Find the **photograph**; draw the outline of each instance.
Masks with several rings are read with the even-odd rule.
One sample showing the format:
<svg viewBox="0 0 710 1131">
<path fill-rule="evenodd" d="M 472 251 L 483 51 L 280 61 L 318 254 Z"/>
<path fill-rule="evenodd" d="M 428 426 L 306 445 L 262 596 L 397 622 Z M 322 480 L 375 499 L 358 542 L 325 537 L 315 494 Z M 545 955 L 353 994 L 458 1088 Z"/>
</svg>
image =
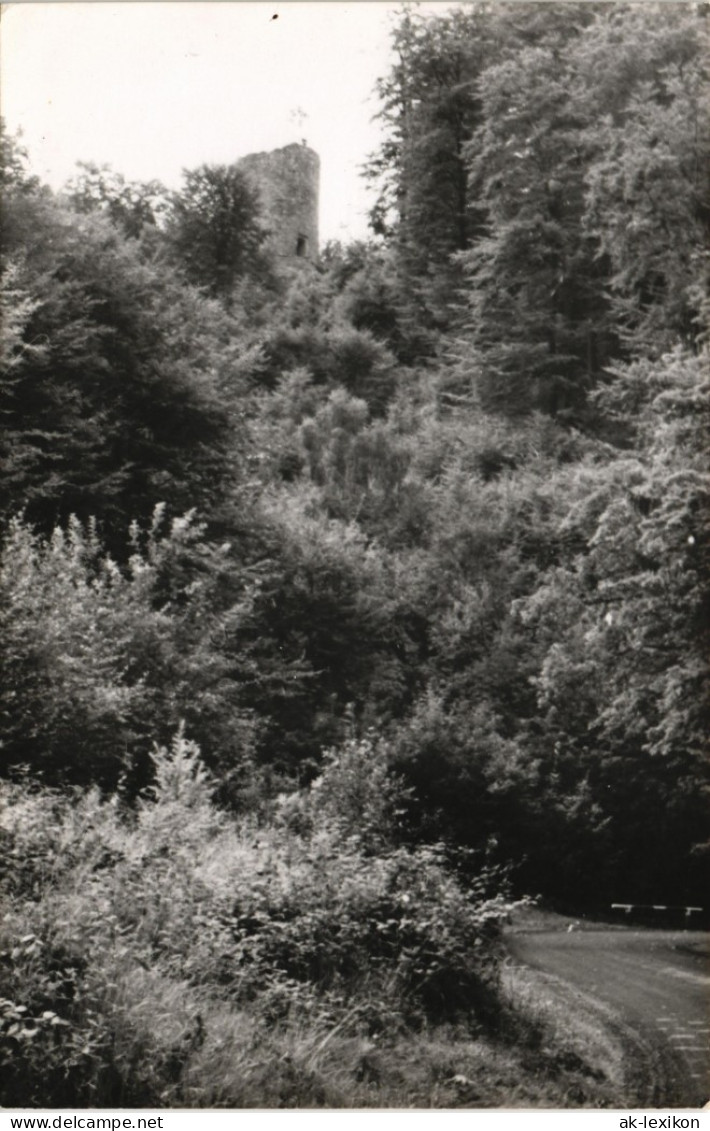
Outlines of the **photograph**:
<svg viewBox="0 0 710 1131">
<path fill-rule="evenodd" d="M 611 1128 L 701 1128 L 710 1082 L 710 3 L 681 0 L 277 0 L 17 0 L 0 6 L 0 1102 L 10 1128 L 190 1129 L 223 1113 L 335 1113 L 405 1119 L 468 1111 L 524 1117 L 605 1115 Z"/>
</svg>

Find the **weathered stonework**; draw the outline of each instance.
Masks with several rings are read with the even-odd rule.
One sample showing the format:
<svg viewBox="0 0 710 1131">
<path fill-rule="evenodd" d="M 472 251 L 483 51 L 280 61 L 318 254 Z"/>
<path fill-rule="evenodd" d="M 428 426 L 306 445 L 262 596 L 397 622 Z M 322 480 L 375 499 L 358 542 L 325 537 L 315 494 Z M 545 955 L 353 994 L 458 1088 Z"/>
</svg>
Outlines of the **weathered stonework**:
<svg viewBox="0 0 710 1131">
<path fill-rule="evenodd" d="M 289 261 L 305 260 L 314 261 L 318 255 L 318 222 L 320 162 L 317 154 L 304 143 L 294 144 L 272 151 L 251 154 L 237 161 L 237 167 L 244 172 L 257 190 L 261 201 L 263 222 L 269 233 L 268 245 L 278 258 Z"/>
</svg>

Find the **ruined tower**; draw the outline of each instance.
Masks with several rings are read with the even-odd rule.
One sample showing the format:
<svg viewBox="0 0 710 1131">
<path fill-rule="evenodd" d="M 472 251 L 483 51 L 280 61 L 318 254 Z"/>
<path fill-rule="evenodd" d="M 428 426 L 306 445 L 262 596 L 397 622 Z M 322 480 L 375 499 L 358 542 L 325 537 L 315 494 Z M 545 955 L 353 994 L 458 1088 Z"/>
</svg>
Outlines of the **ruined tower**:
<svg viewBox="0 0 710 1131">
<path fill-rule="evenodd" d="M 237 167 L 244 172 L 259 194 L 262 210 L 262 221 L 269 232 L 268 245 L 278 258 L 288 261 L 303 259 L 313 261 L 318 257 L 318 208 L 320 163 L 318 155 L 303 142 L 271 151 L 251 154 L 237 161 Z"/>
</svg>

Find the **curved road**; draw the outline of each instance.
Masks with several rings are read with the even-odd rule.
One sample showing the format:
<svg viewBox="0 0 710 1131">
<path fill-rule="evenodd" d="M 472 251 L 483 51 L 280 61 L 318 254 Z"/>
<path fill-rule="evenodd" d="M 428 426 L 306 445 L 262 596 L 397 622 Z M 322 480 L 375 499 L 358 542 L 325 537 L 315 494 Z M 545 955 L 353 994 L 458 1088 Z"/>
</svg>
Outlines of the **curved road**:
<svg viewBox="0 0 710 1131">
<path fill-rule="evenodd" d="M 522 963 L 565 983 L 588 997 L 612 1007 L 616 1036 L 622 1045 L 629 1106 L 701 1108 L 710 1098 L 710 938 L 701 932 L 657 930 L 530 931 L 508 936 L 507 943 L 514 961 Z"/>
</svg>

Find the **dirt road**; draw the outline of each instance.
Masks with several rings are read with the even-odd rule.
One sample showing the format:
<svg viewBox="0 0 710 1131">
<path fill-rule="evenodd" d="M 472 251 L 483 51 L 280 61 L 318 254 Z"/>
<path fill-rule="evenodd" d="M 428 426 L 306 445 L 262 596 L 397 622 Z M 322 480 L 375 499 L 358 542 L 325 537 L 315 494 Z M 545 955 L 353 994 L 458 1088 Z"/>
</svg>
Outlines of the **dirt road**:
<svg viewBox="0 0 710 1131">
<path fill-rule="evenodd" d="M 710 968 L 708 936 L 699 932 L 624 929 L 618 930 L 541 931 L 512 934 L 507 941 L 514 961 L 530 966 L 557 982 L 568 984 L 589 997 L 610 1006 L 625 1059 L 624 1069 L 629 1091 L 629 1106 L 701 1108 L 710 1098 Z"/>
</svg>

